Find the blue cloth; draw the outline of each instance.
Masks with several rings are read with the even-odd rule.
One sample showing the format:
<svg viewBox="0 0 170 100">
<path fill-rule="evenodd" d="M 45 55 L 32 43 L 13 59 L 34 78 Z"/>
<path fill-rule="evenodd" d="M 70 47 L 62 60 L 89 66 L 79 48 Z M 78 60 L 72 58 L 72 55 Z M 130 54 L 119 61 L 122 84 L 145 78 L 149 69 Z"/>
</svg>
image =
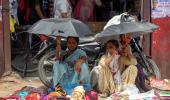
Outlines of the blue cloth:
<svg viewBox="0 0 170 100">
<path fill-rule="evenodd" d="M 80 80 L 83 81 L 83 84 L 89 87 L 85 90 L 90 90 L 90 80 L 89 69 L 87 63 L 85 63 L 81 64 L 80 69 L 81 67 L 81 72 L 78 74 L 74 69 L 74 64 L 80 57 L 85 56 L 86 56 L 86 54 L 83 50 L 79 49 L 76 49 L 71 55 L 64 59 L 64 61 L 61 61 L 57 60 L 54 65 L 53 68 L 54 73 L 53 76 L 53 85 L 56 86 L 59 82 L 63 88 L 64 89 L 66 90 L 67 94 L 71 93 L 69 91 L 73 89 L 75 87 L 79 85 L 79 82 Z M 62 52 L 62 55 L 66 54 L 64 53 L 66 52 Z M 68 87 L 68 92 L 67 90 Z"/>
<path fill-rule="evenodd" d="M 47 91 L 49 93 L 55 91 L 55 87 L 54 86 L 50 86 Z"/>
<path fill-rule="evenodd" d="M 19 97 L 24 98 L 29 94 L 28 92 L 24 91 L 23 92 L 19 92 L 18 95 Z"/>
</svg>

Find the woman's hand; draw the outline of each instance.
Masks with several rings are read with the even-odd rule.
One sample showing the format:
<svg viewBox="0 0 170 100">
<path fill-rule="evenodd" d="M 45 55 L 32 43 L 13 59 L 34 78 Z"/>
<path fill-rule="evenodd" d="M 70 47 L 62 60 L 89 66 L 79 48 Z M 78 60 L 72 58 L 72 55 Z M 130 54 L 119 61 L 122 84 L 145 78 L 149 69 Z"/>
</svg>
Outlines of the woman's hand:
<svg viewBox="0 0 170 100">
<path fill-rule="evenodd" d="M 59 60 L 60 60 L 61 56 L 60 52 L 61 54 L 61 48 L 62 47 L 58 46 L 56 48 L 56 59 Z"/>
<path fill-rule="evenodd" d="M 82 62 L 80 61 L 82 60 L 77 60 L 74 66 L 75 71 L 78 73 L 80 73 L 81 69 L 80 66 Z"/>
<path fill-rule="evenodd" d="M 74 67 L 76 72 L 79 73 L 80 73 L 81 69 L 80 67 L 83 62 L 82 59 L 78 59 L 75 63 L 75 66 Z"/>
<path fill-rule="evenodd" d="M 61 56 L 61 45 L 60 47 L 61 41 L 61 36 L 56 36 L 56 45 L 57 43 L 56 50 L 56 59 L 60 60 Z"/>
<path fill-rule="evenodd" d="M 105 63 L 108 67 L 109 66 L 114 57 L 115 56 L 110 56 L 105 59 Z"/>
</svg>

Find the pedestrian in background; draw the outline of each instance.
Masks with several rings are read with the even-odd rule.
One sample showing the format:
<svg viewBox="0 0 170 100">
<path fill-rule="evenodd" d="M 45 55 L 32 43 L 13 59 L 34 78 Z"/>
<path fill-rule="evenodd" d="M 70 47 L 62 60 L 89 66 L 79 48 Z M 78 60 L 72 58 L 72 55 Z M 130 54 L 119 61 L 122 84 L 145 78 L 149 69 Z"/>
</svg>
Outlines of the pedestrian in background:
<svg viewBox="0 0 170 100">
<path fill-rule="evenodd" d="M 54 0 L 54 18 L 71 18 L 72 14 L 72 9 L 71 4 L 69 0 Z"/>
</svg>

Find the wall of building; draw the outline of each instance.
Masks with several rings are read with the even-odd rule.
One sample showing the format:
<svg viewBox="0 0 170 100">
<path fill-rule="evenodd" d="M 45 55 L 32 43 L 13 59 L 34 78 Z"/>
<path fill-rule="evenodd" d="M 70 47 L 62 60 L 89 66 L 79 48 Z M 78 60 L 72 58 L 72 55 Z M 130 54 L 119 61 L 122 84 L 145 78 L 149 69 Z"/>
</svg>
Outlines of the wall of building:
<svg viewBox="0 0 170 100">
<path fill-rule="evenodd" d="M 170 62 L 170 30 L 170 1 L 166 0 L 153 0 L 152 5 L 152 22 L 160 26 L 159 29 L 155 31 L 152 35 L 152 56 L 159 68 L 161 72 L 162 78 L 169 78 L 170 76 L 169 70 Z"/>
</svg>

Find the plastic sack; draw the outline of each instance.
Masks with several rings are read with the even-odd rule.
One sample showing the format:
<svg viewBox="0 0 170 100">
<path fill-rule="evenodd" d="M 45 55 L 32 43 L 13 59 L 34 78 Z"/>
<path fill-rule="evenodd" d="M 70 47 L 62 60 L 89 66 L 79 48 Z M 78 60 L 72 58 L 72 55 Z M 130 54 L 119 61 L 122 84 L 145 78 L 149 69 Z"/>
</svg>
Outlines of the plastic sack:
<svg viewBox="0 0 170 100">
<path fill-rule="evenodd" d="M 155 94 L 154 90 L 150 90 L 150 91 L 144 93 L 136 94 L 132 94 L 129 96 L 129 100 L 158 100 L 156 95 Z"/>
<path fill-rule="evenodd" d="M 126 95 L 139 94 L 140 93 L 138 87 L 137 89 L 136 85 L 130 84 L 132 85 L 126 85 L 125 88 L 125 90 L 121 93 Z"/>
</svg>

